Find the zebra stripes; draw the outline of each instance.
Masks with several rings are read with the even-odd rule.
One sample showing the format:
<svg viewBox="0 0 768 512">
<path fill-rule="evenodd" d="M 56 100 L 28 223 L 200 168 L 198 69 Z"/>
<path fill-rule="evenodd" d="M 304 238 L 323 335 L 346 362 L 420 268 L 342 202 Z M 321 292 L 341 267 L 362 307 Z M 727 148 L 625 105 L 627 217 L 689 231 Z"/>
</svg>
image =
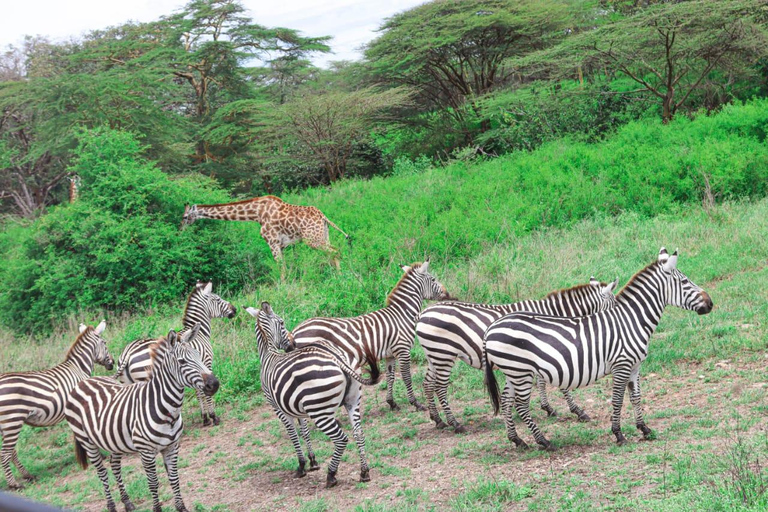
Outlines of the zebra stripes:
<svg viewBox="0 0 768 512">
<path fill-rule="evenodd" d="M 476 369 L 482 369 L 483 334 L 494 321 L 511 312 L 522 311 L 559 316 L 581 316 L 605 310 L 617 304 L 613 292 L 619 280 L 609 284 L 601 283 L 593 278 L 586 284 L 550 293 L 543 300 L 531 300 L 499 305 L 456 302 L 443 302 L 427 307 L 422 313 L 416 325 L 416 334 L 428 360 L 428 367 L 424 381 L 424 392 L 431 419 L 436 423 L 437 428 L 447 427 L 440 417 L 434 398 L 436 393 L 448 422 L 458 434 L 466 430 L 453 415 L 447 400 L 447 391 L 452 369 L 458 358 Z M 588 421 L 589 417 L 574 401 L 570 391 L 564 391 L 571 411 L 583 421 Z M 539 390 L 541 397 L 541 407 L 551 415 L 556 414 L 548 402 L 544 382 L 539 379 Z"/>
<path fill-rule="evenodd" d="M 210 322 L 212 318 L 233 318 L 236 313 L 236 307 L 212 292 L 212 283 L 198 282 L 188 298 L 182 321 L 183 328 L 180 332 L 182 335 L 196 324 L 200 325 L 199 334 L 190 340 L 190 345 L 199 352 L 206 367 L 211 373 L 213 361 L 213 350 L 210 342 L 211 328 Z M 151 372 L 151 361 L 150 357 L 151 345 L 157 341 L 153 339 L 140 339 L 132 342 L 125 347 L 118 360 L 118 368 L 115 377 L 124 383 L 133 383 L 147 380 Z M 220 419 L 216 414 L 212 397 L 197 389 L 197 395 L 201 408 L 203 426 L 220 424 Z"/>
<path fill-rule="evenodd" d="M 153 511 L 161 512 L 155 463 L 156 454 L 161 453 L 174 495 L 175 508 L 179 511 L 186 511 L 181 495 L 177 466 L 177 459 L 182 427 L 181 408 L 185 387 L 191 387 L 210 396 L 218 390 L 219 382 L 204 364 L 198 351 L 190 344 L 185 342 L 198 334 L 199 327 L 195 327 L 180 336 L 174 331 L 157 341 L 150 351 L 152 370 L 148 381 L 125 386 L 110 378 L 91 378 L 83 381 L 74 389 L 66 406 L 66 418 L 74 434 L 76 457 L 82 467 L 86 468 L 89 461 L 94 465 L 104 488 L 109 512 L 115 512 L 116 508 L 110 490 L 107 473 L 100 450 L 111 453 L 110 462 L 126 512 L 136 509 L 127 495 L 121 472 L 121 459 L 126 454 L 139 453 L 153 499 Z"/>
<path fill-rule="evenodd" d="M 658 324 L 665 307 L 670 304 L 705 315 L 712 310 L 713 304 L 710 296 L 677 269 L 677 250 L 671 257 L 662 246 L 656 261 L 637 273 L 617 296 L 617 305 L 612 309 L 581 318 L 563 318 L 525 313 L 513 313 L 494 322 L 485 333 L 485 379 L 494 409 L 499 410 L 499 391 L 492 369 L 494 364 L 506 375 L 507 384 L 511 387 L 516 410 L 532 432 L 538 444 L 548 449 L 551 445 L 531 418 L 529 407 L 532 383 L 535 376 L 552 385 L 568 390 L 587 386 L 609 373 L 613 375 L 612 412 L 612 431 L 620 445 L 626 442 L 620 428 L 620 416 L 625 389 L 629 389 L 637 427 L 647 439 L 651 433 L 644 421 L 640 400 L 639 375 L 640 366 L 647 356 L 649 340 Z M 528 446 L 516 434 L 510 407 L 506 418 L 508 438 L 518 446 Z"/>
<path fill-rule="evenodd" d="M 404 274 L 387 298 L 386 307 L 368 314 L 350 318 L 312 318 L 302 323 L 293 330 L 294 340 L 298 347 L 326 341 L 340 348 L 347 354 L 349 364 L 355 367 L 363 362 L 368 352 L 374 356 L 376 361 L 387 359 L 387 402 L 393 410 L 398 408 L 393 396 L 396 361 L 400 366 L 401 375 L 406 388 L 409 402 L 419 410 L 426 409 L 417 400 L 413 391 L 410 366 L 410 351 L 414 341 L 415 327 L 424 300 L 442 300 L 450 298 L 445 288 L 429 271 L 429 259 L 424 262 L 402 267 Z"/>
<path fill-rule="evenodd" d="M 0 458 L 7 483 L 10 488 L 22 488 L 11 472 L 11 461 L 15 465 L 24 479 L 30 481 L 34 478 L 19 460 L 16 447 L 20 432 L 24 424 L 36 427 L 42 427 L 55 425 L 64 418 L 65 405 L 73 388 L 81 381 L 91 376 L 95 363 L 101 364 L 111 371 L 113 364 L 113 360 L 101 335 L 107 324 L 103 321 L 95 328 L 80 324 L 80 333 L 67 352 L 64 362 L 48 370 L 0 374 L 0 433 L 3 443 L 0 452 Z"/>
<path fill-rule="evenodd" d="M 378 381 L 379 372 L 374 355 L 365 352 L 365 360 L 370 368 L 370 379 L 361 378 L 344 360 L 335 347 L 323 344 L 313 344 L 282 354 L 279 349 L 291 349 L 295 346 L 281 318 L 275 314 L 267 302 L 262 302 L 261 309 L 245 308 L 256 320 L 256 335 L 261 365 L 261 384 L 267 400 L 286 429 L 296 452 L 299 465 L 295 475 L 300 478 L 306 475 L 305 467 L 306 462 L 296 430 L 295 420 L 299 418 L 301 434 L 305 441 L 311 471 L 319 468 L 310 441 L 306 418 L 311 418 L 315 423 L 334 443 L 334 452 L 328 467 L 326 488 L 337 485 L 336 473 L 348 440 L 335 417 L 336 410 L 343 404 L 347 410 L 361 461 L 360 481 L 365 482 L 370 480 L 368 463 L 365 451 L 365 440 L 360 421 L 361 384 L 372 385 Z"/>
</svg>

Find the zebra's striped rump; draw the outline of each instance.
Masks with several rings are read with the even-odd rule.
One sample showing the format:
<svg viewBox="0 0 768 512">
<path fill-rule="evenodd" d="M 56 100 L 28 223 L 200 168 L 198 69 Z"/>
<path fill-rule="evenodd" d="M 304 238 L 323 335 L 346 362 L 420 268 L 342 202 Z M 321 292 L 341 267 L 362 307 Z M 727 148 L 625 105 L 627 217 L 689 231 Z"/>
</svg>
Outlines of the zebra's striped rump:
<svg viewBox="0 0 768 512">
<path fill-rule="evenodd" d="M 286 429 L 296 452 L 299 465 L 295 475 L 300 478 L 306 475 L 305 466 L 308 458 L 311 471 L 319 468 L 309 438 L 309 432 L 306 420 L 311 419 L 334 442 L 334 453 L 329 464 L 326 486 L 333 487 L 337 482 L 335 477 L 340 460 L 348 440 L 335 417 L 336 410 L 343 405 L 347 409 L 361 460 L 361 481 L 370 481 L 369 469 L 365 453 L 365 441 L 360 422 L 360 408 L 361 384 L 372 385 L 378 381 L 379 371 L 375 356 L 367 351 L 365 355 L 365 360 L 370 369 L 370 377 L 363 378 L 347 363 L 346 358 L 338 349 L 330 345 L 313 343 L 286 353 L 279 352 L 293 347 L 293 342 L 280 317 L 275 314 L 268 303 L 262 302 L 261 309 L 251 308 L 246 309 L 256 320 L 256 335 L 262 368 L 261 382 L 265 397 Z M 296 420 L 299 421 L 301 434 L 307 446 L 307 457 L 305 458 L 296 429 Z"/>
<path fill-rule="evenodd" d="M 0 452 L 0 459 L 6 479 L 10 488 L 21 488 L 11 471 L 11 462 L 15 465 L 24 479 L 32 481 L 33 477 L 20 461 L 16 449 L 19 435 L 24 424 L 36 427 L 53 426 L 64 418 L 66 403 L 72 391 L 79 382 L 91 376 L 95 362 L 111 370 L 113 365 L 113 360 L 101 335 L 107 324 L 103 321 L 95 328 L 81 324 L 80 333 L 67 352 L 64 362 L 49 370 L 0 374 L 0 435 L 2 439 L 2 448 Z"/>
<path fill-rule="evenodd" d="M 496 320 L 514 311 L 528 311 L 559 316 L 581 316 L 609 309 L 617 303 L 613 291 L 619 280 L 609 284 L 601 283 L 592 277 L 589 283 L 550 293 L 543 300 L 531 300 L 499 305 L 458 302 L 442 302 L 428 307 L 422 312 L 416 325 L 416 334 L 423 349 L 429 366 L 424 381 L 424 390 L 430 417 L 439 429 L 446 427 L 439 414 L 434 398 L 436 393 L 448 422 L 458 434 L 466 431 L 453 414 L 447 401 L 447 392 L 453 367 L 458 358 L 474 368 L 483 369 L 483 336 L 487 328 Z M 570 392 L 564 392 L 570 411 L 583 421 L 588 421 L 589 417 L 575 402 Z M 556 412 L 549 404 L 543 380 L 538 382 L 541 399 L 541 407 L 552 417 Z"/>
<path fill-rule="evenodd" d="M 387 402 L 392 410 L 399 408 L 393 397 L 396 363 L 400 365 L 400 370 L 410 403 L 419 410 L 425 410 L 424 406 L 418 402 L 413 391 L 410 364 L 410 351 L 414 342 L 415 326 L 424 300 L 444 300 L 450 298 L 446 289 L 429 271 L 429 259 L 422 263 L 416 263 L 411 266 L 402 266 L 404 273 L 397 284 L 388 296 L 384 308 L 367 314 L 350 318 L 314 318 L 304 321 L 292 331 L 295 341 L 299 347 L 312 343 L 328 343 L 337 347 L 345 353 L 348 364 L 357 368 L 365 359 L 365 353 L 370 352 L 378 360 L 387 359 Z"/>
<path fill-rule="evenodd" d="M 648 353 L 649 341 L 666 306 L 670 304 L 705 315 L 713 309 L 710 296 L 677 269 L 677 252 L 670 256 L 662 247 L 657 261 L 637 273 L 617 295 L 617 305 L 609 310 L 578 318 L 564 318 L 526 313 L 514 313 L 503 317 L 492 324 L 485 333 L 485 379 L 494 410 L 499 411 L 499 391 L 492 369 L 495 365 L 504 374 L 518 413 L 528 426 L 539 444 L 546 448 L 551 446 L 531 418 L 529 404 L 532 384 L 535 377 L 564 390 L 588 386 L 609 373 L 613 375 L 612 430 L 619 444 L 626 442 L 620 428 L 620 415 L 625 389 L 629 389 L 637 427 L 647 439 L 651 433 L 644 420 L 640 401 L 639 370 Z M 526 446 L 515 431 L 511 410 L 506 413 L 508 436 L 517 446 Z"/>
<path fill-rule="evenodd" d="M 116 511 L 100 449 L 111 453 L 110 464 L 119 488 L 121 499 L 127 511 L 134 510 L 123 483 L 121 471 L 121 459 L 126 454 L 139 453 L 146 473 L 155 511 L 161 510 L 158 494 L 158 484 L 155 466 L 156 454 L 162 454 L 173 492 L 176 510 L 186 511 L 181 495 L 177 467 L 178 448 L 183 426 L 181 410 L 185 387 L 191 387 L 208 395 L 214 394 L 219 388 L 218 380 L 205 366 L 199 353 L 188 341 L 198 334 L 199 325 L 180 336 L 172 330 L 167 336 L 156 341 L 151 350 L 152 370 L 148 381 L 124 386 L 109 378 L 90 378 L 79 383 L 66 405 L 66 418 L 74 434 L 76 458 L 83 468 L 89 462 L 94 465 L 104 488 L 109 511 Z"/>
<path fill-rule="evenodd" d="M 197 282 L 187 300 L 182 321 L 183 328 L 180 332 L 181 336 L 198 323 L 200 327 L 197 335 L 190 340 L 190 344 L 199 352 L 208 370 L 212 372 L 213 354 L 213 349 L 210 342 L 212 318 L 233 318 L 236 314 L 236 307 L 212 292 L 212 282 Z M 148 380 L 151 372 L 151 365 L 150 350 L 156 339 L 141 339 L 129 343 L 124 349 L 119 358 L 117 371 L 115 377 L 124 383 L 129 384 Z M 216 415 L 213 400 L 202 392 L 196 393 L 200 402 L 203 422 L 203 426 L 220 424 L 220 418 Z"/>
</svg>

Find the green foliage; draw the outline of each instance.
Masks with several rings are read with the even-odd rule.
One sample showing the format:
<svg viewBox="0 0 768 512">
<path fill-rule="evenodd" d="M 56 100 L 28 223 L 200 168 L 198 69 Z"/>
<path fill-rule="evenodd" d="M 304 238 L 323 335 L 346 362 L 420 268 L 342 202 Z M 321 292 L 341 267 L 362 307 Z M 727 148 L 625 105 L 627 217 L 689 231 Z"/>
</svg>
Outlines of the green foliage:
<svg viewBox="0 0 768 512">
<path fill-rule="evenodd" d="M 221 202 L 227 198 L 211 181 L 197 177 L 172 180 L 152 163 L 141 157 L 142 147 L 134 136 L 127 132 L 100 129 L 82 132 L 75 162 L 70 169 L 82 177 L 81 198 L 73 204 L 56 208 L 30 225 L 11 224 L 0 236 L 0 246 L 9 259 L 0 274 L 2 314 L 0 322 L 16 330 L 49 329 L 61 316 L 89 308 L 126 310 L 181 298 L 196 279 L 211 279 L 239 287 L 268 271 L 260 262 L 254 266 L 246 257 L 255 249 L 223 224 L 212 223 L 179 232 L 179 223 L 186 202 Z"/>
</svg>

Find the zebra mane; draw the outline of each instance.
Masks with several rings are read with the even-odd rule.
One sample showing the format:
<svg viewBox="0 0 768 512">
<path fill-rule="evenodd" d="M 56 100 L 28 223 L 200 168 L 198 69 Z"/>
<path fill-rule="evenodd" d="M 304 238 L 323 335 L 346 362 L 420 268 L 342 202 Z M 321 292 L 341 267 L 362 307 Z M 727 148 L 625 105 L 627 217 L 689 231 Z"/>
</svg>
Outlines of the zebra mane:
<svg viewBox="0 0 768 512">
<path fill-rule="evenodd" d="M 266 195 L 244 200 L 226 203 L 214 204 L 200 204 L 196 206 L 201 207 L 215 207 L 235 205 L 249 203 L 253 202 L 260 199 L 269 199 L 276 200 L 280 202 L 284 202 L 280 198 L 272 195 Z"/>
<path fill-rule="evenodd" d="M 186 318 L 187 316 L 188 309 L 193 297 L 198 296 L 201 291 L 203 289 L 196 286 L 195 287 L 189 295 L 187 299 L 182 317 L 182 320 Z"/>
<path fill-rule="evenodd" d="M 79 334 L 68 350 L 64 360 L 68 360 L 73 353 L 76 348 L 88 333 L 95 329 L 91 326 L 87 326 L 85 330 Z"/>
<path fill-rule="evenodd" d="M 658 266 L 659 262 L 658 261 L 654 261 L 633 275 L 622 289 L 617 293 L 617 297 L 622 295 L 625 290 L 629 288 L 640 275 L 643 274 L 654 266 Z"/>
<path fill-rule="evenodd" d="M 151 364 L 149 365 L 148 376 L 151 379 L 154 375 L 155 370 L 156 366 L 156 358 L 158 355 L 164 357 L 168 350 L 166 346 L 167 344 L 167 336 L 163 336 L 152 343 L 149 347 L 149 355 Z M 164 352 L 160 351 L 163 346 Z M 162 365 L 162 360 L 160 362 Z M 157 352 L 161 352 L 160 354 Z"/>
<path fill-rule="evenodd" d="M 419 269 L 423 263 L 419 262 L 417 263 L 413 263 L 407 271 L 403 275 L 398 282 L 387 296 L 385 304 L 387 306 L 391 305 L 392 297 L 398 289 L 402 283 L 418 269 Z"/>
<path fill-rule="evenodd" d="M 575 293 L 581 290 L 587 289 L 594 285 L 590 284 L 581 284 L 568 288 L 566 288 L 550 292 L 545 296 L 543 300 L 549 299 L 555 297 L 568 294 Z M 600 286 L 603 287 L 607 286 L 608 283 L 600 282 Z"/>
</svg>

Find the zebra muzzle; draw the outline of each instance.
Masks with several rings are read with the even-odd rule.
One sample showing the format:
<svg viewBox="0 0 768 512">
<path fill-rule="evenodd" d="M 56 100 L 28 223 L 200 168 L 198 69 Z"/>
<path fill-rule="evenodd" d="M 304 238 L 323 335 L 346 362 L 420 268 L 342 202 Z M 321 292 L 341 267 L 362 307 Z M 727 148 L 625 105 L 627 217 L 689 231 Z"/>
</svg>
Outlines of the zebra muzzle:
<svg viewBox="0 0 768 512">
<path fill-rule="evenodd" d="M 701 297 L 704 304 L 695 311 L 700 315 L 706 314 L 710 312 L 713 308 L 713 302 L 710 296 L 705 291 L 701 291 Z"/>
<path fill-rule="evenodd" d="M 203 387 L 203 393 L 208 396 L 212 396 L 218 391 L 220 384 L 218 379 L 212 374 L 204 374 L 203 377 L 204 386 Z"/>
</svg>

